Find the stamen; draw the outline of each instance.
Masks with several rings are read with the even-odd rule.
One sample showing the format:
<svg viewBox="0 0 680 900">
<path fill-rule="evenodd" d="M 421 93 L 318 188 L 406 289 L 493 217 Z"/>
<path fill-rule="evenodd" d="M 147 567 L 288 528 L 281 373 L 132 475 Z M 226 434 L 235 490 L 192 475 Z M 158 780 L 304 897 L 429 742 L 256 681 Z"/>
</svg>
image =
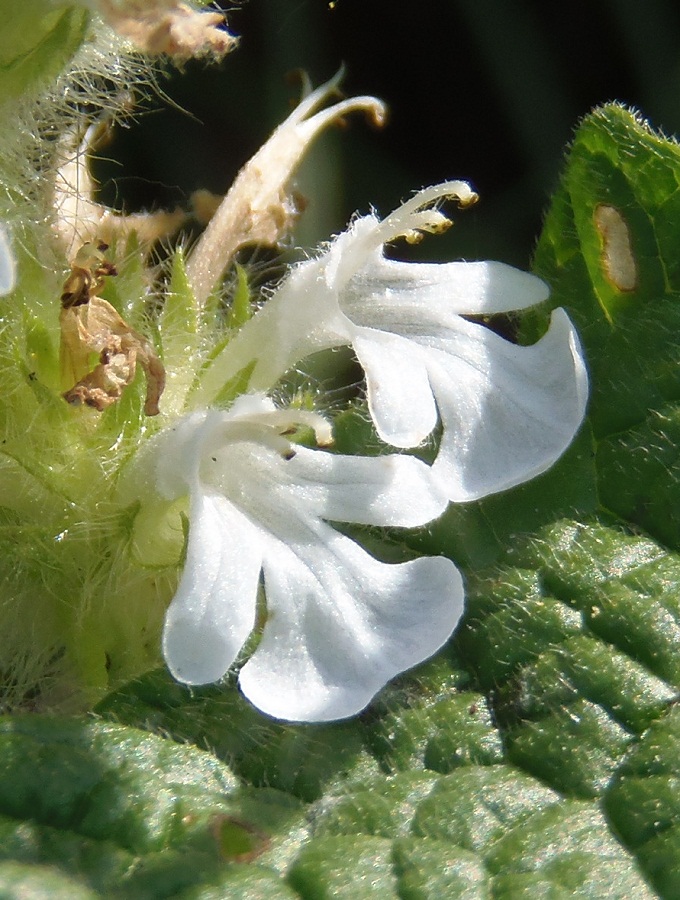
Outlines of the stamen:
<svg viewBox="0 0 680 900">
<path fill-rule="evenodd" d="M 452 181 L 422 190 L 383 220 L 375 230 L 373 241 L 374 248 L 402 236 L 412 243 L 422 239 L 422 232 L 439 233 L 451 226 L 451 221 L 435 208 L 426 209 L 438 201 L 447 199 L 457 201 L 459 208 L 463 209 L 476 203 L 479 199 L 468 183 L 461 181 Z"/>
</svg>

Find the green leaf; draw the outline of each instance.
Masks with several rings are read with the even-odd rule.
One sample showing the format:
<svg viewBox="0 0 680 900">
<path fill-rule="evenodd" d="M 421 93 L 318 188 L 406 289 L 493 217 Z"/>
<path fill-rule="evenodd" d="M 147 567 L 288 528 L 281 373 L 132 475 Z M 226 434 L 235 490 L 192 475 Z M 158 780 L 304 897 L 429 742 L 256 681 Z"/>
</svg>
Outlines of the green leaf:
<svg viewBox="0 0 680 900">
<path fill-rule="evenodd" d="M 303 800 L 312 801 L 321 796 L 328 785 L 335 782 L 339 774 L 367 761 L 360 724 L 356 721 L 334 725 L 292 726 L 276 722 L 262 716 L 238 693 L 233 683 L 228 688 L 212 687 L 195 690 L 179 685 L 164 670 L 137 680 L 117 694 L 112 695 L 97 707 L 98 713 L 130 723 L 147 723 L 184 741 L 194 741 L 208 746 L 221 758 L 227 760 L 234 772 L 250 784 L 275 787 Z"/>
<path fill-rule="evenodd" d="M 56 5 L 45 0 L 22 0 L 21 4 L 12 4 L 12 14 L 3 16 L 3 26 L 0 32 L 0 96 L 4 100 L 16 100 L 27 92 L 46 85 L 61 72 L 85 38 L 89 17 L 86 11 L 67 4 Z"/>
<path fill-rule="evenodd" d="M 643 900 L 654 897 L 653 893 L 632 869 L 629 858 L 618 843 L 600 810 L 587 803 L 568 802 L 534 814 L 525 828 L 517 829 L 496 844 L 489 855 L 488 866 L 497 876 L 493 881 L 495 898 L 582 896 L 590 898 L 615 898 L 619 900 L 634 897 Z"/>
<path fill-rule="evenodd" d="M 443 699 L 429 703 L 426 713 L 420 706 L 390 708 L 367 735 L 373 751 L 388 771 L 403 771 L 423 768 L 437 772 L 446 773 L 462 765 L 475 764 L 489 765 L 503 760 L 503 748 L 499 733 L 495 727 L 484 694 L 472 692 L 460 692 Z"/>
<path fill-rule="evenodd" d="M 576 321 L 585 347 L 591 374 L 591 398 L 589 418 L 596 440 L 596 464 L 600 502 L 608 509 L 675 548 L 679 547 L 679 518 L 676 456 L 677 414 L 680 397 L 680 303 L 680 267 L 677 260 L 677 224 L 680 208 L 677 176 L 680 146 L 652 132 L 640 119 L 619 106 L 608 106 L 588 117 L 577 133 L 562 186 L 556 197 L 537 252 L 537 269 L 554 286 L 554 304 L 564 303 Z M 618 290 L 607 265 L 613 251 L 615 261 L 628 253 L 635 272 L 634 288 Z M 614 209 L 620 220 L 617 239 L 598 230 L 597 217 L 600 208 Z"/>
<path fill-rule="evenodd" d="M 457 898 L 457 900 L 485 900 L 489 895 L 491 880 L 482 860 L 476 855 L 458 847 L 452 847 L 449 842 L 426 838 L 414 838 L 406 837 L 394 841 L 392 855 L 393 865 L 399 881 L 399 895 L 402 900 L 438 900 L 445 897 Z"/>
<path fill-rule="evenodd" d="M 68 877 L 55 868 L 9 861 L 11 862 L 0 862 L 0 889 L 3 900 L 44 900 L 92 900 L 100 895 L 90 890 L 77 879 Z"/>
<path fill-rule="evenodd" d="M 314 841 L 305 847 L 290 872 L 289 882 L 302 898 L 332 897 L 338 900 L 376 900 L 381 897 L 387 900 L 398 900 L 397 878 L 392 865 L 392 849 L 390 840 L 374 837 L 355 837 L 343 835 Z"/>
<path fill-rule="evenodd" d="M 618 771 L 605 797 L 605 808 L 614 826 L 642 861 L 663 897 L 676 897 L 680 880 L 680 710 L 675 706 L 665 718 L 661 719 L 649 729 Z"/>
<path fill-rule="evenodd" d="M 284 857 L 290 831 L 305 833 L 299 802 L 268 787 L 260 791 L 240 787 L 238 779 L 211 754 L 123 726 L 87 720 L 30 716 L 0 719 L 0 765 L 4 774 L 0 784 L 0 861 L 0 892 L 3 896 L 24 870 L 6 862 L 36 865 L 27 875 L 44 891 L 62 889 L 59 868 L 74 884 L 72 896 L 173 897 L 183 888 L 213 887 L 229 883 L 234 862 L 245 856 L 264 860 Z M 266 883 L 279 880 L 258 868 Z M 76 887 L 89 886 L 94 894 Z"/>
</svg>

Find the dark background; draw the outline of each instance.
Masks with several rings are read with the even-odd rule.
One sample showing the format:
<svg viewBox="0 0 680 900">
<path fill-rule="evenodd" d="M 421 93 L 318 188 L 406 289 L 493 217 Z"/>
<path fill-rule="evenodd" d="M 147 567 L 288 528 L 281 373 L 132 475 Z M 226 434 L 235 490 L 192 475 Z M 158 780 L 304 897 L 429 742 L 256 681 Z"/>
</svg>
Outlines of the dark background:
<svg viewBox="0 0 680 900">
<path fill-rule="evenodd" d="M 108 152 L 117 162 L 98 167 L 106 200 L 129 209 L 184 203 L 197 186 L 224 192 L 240 167 L 291 109 L 297 90 L 285 77 L 292 69 L 305 68 L 316 86 L 346 64 L 345 93 L 374 94 L 389 103 L 390 121 L 382 132 L 371 129 L 358 117 L 318 142 L 299 180 L 311 203 L 295 240 L 308 246 L 344 227 L 353 210 L 367 211 L 372 204 L 383 215 L 420 187 L 451 178 L 469 179 L 482 196 L 479 205 L 457 218 L 457 226 L 444 238 L 425 242 L 429 257 L 497 258 L 527 267 L 547 202 L 558 178 L 564 150 L 579 119 L 597 104 L 615 99 L 636 108 L 667 134 L 680 133 L 680 4 L 675 0 L 595 0 L 579 2 L 525 2 L 514 0 L 339 0 L 330 9 L 327 0 L 250 0 L 228 11 L 230 29 L 241 36 L 241 46 L 218 67 L 192 62 L 162 84 L 175 106 L 158 101 L 131 128 L 121 130 Z"/>
</svg>

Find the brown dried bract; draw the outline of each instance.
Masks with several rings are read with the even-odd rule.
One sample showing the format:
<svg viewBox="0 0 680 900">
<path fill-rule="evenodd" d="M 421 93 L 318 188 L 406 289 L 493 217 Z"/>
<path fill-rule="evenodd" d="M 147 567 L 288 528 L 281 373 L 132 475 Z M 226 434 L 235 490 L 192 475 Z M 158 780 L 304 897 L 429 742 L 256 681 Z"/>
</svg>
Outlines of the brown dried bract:
<svg viewBox="0 0 680 900">
<path fill-rule="evenodd" d="M 111 305 L 98 295 L 103 288 L 105 277 L 115 275 L 117 269 L 102 256 L 107 245 L 86 243 L 79 249 L 72 266 L 72 272 L 66 280 L 61 298 L 62 308 L 60 319 L 62 372 L 69 381 L 76 380 L 74 386 L 62 394 L 66 401 L 74 405 L 83 404 L 102 411 L 119 399 L 125 387 L 134 380 L 137 363 L 142 366 L 146 377 L 147 387 L 144 411 L 148 415 L 156 415 L 159 411 L 159 401 L 165 385 L 165 370 L 150 342 L 142 335 L 132 329 Z M 93 352 L 99 354 L 99 363 L 90 371 L 90 356 Z"/>
<path fill-rule="evenodd" d="M 216 11 L 197 11 L 187 4 L 173 0 L 130 0 L 122 4 L 107 0 L 99 0 L 98 6 L 102 14 L 113 28 L 143 51 L 153 55 L 165 54 L 180 62 L 193 57 L 209 55 L 220 59 L 236 45 L 237 39 L 222 27 L 225 21 L 225 15 Z"/>
<path fill-rule="evenodd" d="M 102 290 L 105 276 L 117 276 L 117 270 L 114 264 L 107 260 L 103 255 L 108 248 L 107 244 L 99 242 L 96 246 L 89 241 L 81 246 L 74 259 L 71 273 L 64 283 L 61 299 L 62 308 L 66 309 L 86 304 Z"/>
<path fill-rule="evenodd" d="M 200 220 L 208 220 L 208 225 L 194 247 L 187 261 L 186 275 L 198 307 L 202 307 L 240 249 L 249 245 L 277 246 L 290 232 L 306 202 L 291 188 L 291 181 L 311 143 L 327 126 L 357 111 L 367 113 L 375 124 L 380 125 L 385 121 L 386 109 L 382 102 L 370 96 L 362 96 L 339 101 L 324 107 L 326 101 L 337 96 L 342 70 L 334 78 L 314 91 L 306 90 L 300 103 L 238 174 L 229 191 L 217 207 L 212 196 L 199 192 L 192 197 L 195 215 Z"/>
</svg>

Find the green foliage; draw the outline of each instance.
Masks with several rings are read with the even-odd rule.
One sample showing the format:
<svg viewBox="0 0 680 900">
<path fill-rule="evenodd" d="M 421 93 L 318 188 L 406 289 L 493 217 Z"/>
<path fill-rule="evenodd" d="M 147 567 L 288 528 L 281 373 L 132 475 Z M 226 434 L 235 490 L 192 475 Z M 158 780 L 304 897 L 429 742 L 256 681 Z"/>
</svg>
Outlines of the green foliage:
<svg viewBox="0 0 680 900">
<path fill-rule="evenodd" d="M 26 93 L 47 84 L 61 72 L 85 38 L 88 15 L 86 11 L 69 4 L 55 4 L 45 0 L 22 0 L 21 4 L 13 4 L 12 15 L 3 17 L 3 27 L 0 33 L 0 96 L 4 100 L 17 99 Z"/>
<path fill-rule="evenodd" d="M 419 551 L 444 553 L 465 564 L 469 599 L 465 621 L 453 644 L 426 665 L 392 683 L 360 718 L 332 725 L 295 727 L 265 719 L 244 702 L 234 682 L 195 691 L 174 683 L 165 672 L 151 673 L 106 698 L 97 709 L 98 721 L 16 716 L 0 723 L 0 892 L 11 897 L 26 889 L 88 897 L 391 898 L 620 898 L 680 898 L 680 717 L 673 705 L 680 685 L 680 534 L 675 443 L 680 413 L 680 265 L 677 261 L 680 151 L 623 109 L 610 105 L 583 121 L 536 253 L 536 270 L 553 285 L 552 305 L 564 305 L 578 324 L 591 371 L 592 397 L 588 422 L 564 460 L 535 482 L 486 501 L 452 509 L 432 530 L 409 541 Z M 520 326 L 528 339 L 545 326 L 543 311 Z M 615 233 L 598 225 L 602 206 L 614 209 Z M 181 270 L 176 270 L 174 287 L 182 304 Z M 345 423 L 343 441 L 352 442 L 352 423 Z"/>
</svg>

